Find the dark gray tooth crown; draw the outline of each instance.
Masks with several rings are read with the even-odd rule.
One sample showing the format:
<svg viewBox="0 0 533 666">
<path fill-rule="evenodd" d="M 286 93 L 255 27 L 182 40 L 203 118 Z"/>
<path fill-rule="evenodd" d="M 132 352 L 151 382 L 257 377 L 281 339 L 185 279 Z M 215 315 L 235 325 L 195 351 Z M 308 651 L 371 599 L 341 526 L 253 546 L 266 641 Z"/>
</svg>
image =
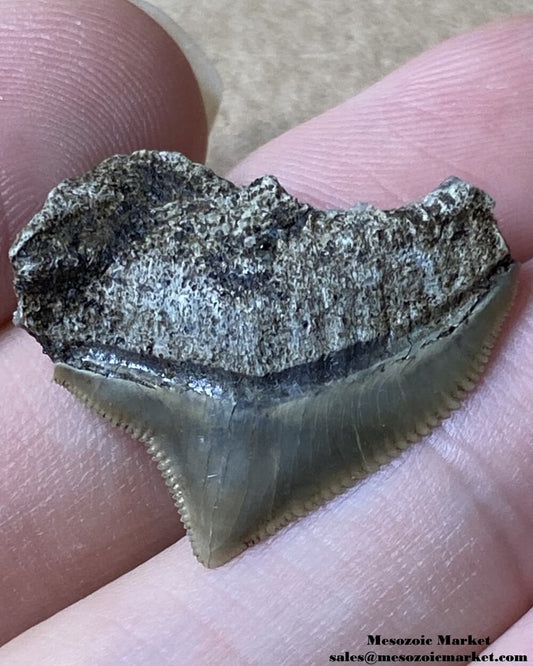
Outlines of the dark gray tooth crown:
<svg viewBox="0 0 533 666">
<path fill-rule="evenodd" d="M 273 176 L 264 176 L 245 188 L 236 186 L 178 153 L 144 151 L 110 158 L 80 178 L 60 183 L 11 248 L 18 304 L 15 320 L 36 338 L 56 364 L 55 378 L 90 406 L 148 443 L 174 496 L 197 556 L 206 566 L 218 566 L 257 541 L 351 485 L 415 441 L 446 416 L 478 378 L 512 298 L 518 269 L 492 216 L 493 201 L 485 192 L 456 178 L 449 178 L 420 202 L 386 212 L 360 203 L 352 209 L 319 211 L 289 195 Z"/>
</svg>

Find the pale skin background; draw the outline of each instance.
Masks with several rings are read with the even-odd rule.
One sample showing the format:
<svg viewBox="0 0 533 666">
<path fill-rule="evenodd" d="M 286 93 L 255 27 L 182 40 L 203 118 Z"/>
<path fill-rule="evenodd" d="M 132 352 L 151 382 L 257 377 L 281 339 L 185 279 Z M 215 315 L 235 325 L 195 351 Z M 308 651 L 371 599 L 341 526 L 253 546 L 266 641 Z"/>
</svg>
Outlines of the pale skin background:
<svg viewBox="0 0 533 666">
<path fill-rule="evenodd" d="M 5 254 L 17 229 L 39 208 L 47 191 L 62 178 L 79 173 L 110 154 L 143 147 L 179 149 L 198 161 L 205 157 L 207 132 L 201 97 L 189 67 L 175 43 L 150 18 L 123 0 L 21 0 L 15 3 L 0 1 L 0 136 L 1 140 L 0 313 L 0 420 L 3 461 L 0 471 L 0 629 L 2 641 L 21 634 L 0 650 L 0 664 L 171 664 L 326 663 L 330 653 L 363 651 L 368 632 L 387 636 L 490 635 L 494 652 L 533 654 L 533 489 L 530 478 L 533 467 L 533 228 L 533 17 L 524 17 L 488 26 L 439 45 L 349 100 L 353 86 L 343 88 L 347 101 L 263 146 L 231 170 L 230 177 L 244 183 L 266 172 L 275 173 L 294 195 L 323 207 L 346 206 L 360 199 L 387 207 L 417 198 L 452 172 L 488 190 L 497 200 L 496 212 L 515 257 L 523 262 L 517 299 L 483 380 L 462 408 L 421 444 L 344 496 L 218 570 L 208 572 L 194 561 L 163 483 L 141 446 L 88 412 L 51 380 L 52 367 L 35 342 L 9 324 L 13 303 Z M 269 103 L 267 116 L 278 129 L 276 105 Z"/>
</svg>

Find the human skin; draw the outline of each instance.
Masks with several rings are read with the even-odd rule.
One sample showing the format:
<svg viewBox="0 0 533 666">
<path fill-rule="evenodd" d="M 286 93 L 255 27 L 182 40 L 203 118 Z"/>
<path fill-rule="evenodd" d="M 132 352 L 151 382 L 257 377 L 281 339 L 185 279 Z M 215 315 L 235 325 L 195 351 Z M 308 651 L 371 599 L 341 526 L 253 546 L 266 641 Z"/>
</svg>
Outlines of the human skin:
<svg viewBox="0 0 533 666">
<path fill-rule="evenodd" d="M 533 614 L 528 612 L 533 592 L 533 302 L 533 187 L 533 17 L 524 17 L 486 27 L 440 45 L 342 105 L 290 131 L 252 154 L 228 175 L 239 183 L 274 172 L 291 193 L 320 207 L 346 207 L 361 199 L 385 208 L 416 199 L 452 173 L 492 193 L 501 228 L 515 258 L 523 262 L 517 297 L 482 381 L 458 411 L 428 437 L 354 489 L 221 568 L 209 572 L 194 560 L 163 482 L 139 444 L 90 413 L 52 381 L 52 365 L 29 336 L 8 324 L 13 301 L 9 292 L 6 250 L 15 232 L 39 206 L 47 190 L 63 177 L 77 174 L 108 154 L 142 147 L 180 149 L 196 160 L 205 154 L 206 128 L 200 99 L 177 47 L 141 12 L 124 1 L 102 2 L 93 15 L 96 42 L 83 71 L 101 71 L 111 57 L 127 62 L 139 52 L 139 43 L 159 43 L 164 51 L 145 55 L 132 75 L 140 87 L 154 85 L 162 96 L 152 123 L 145 123 L 145 96 L 132 106 L 116 84 L 92 102 L 80 97 L 92 82 L 80 87 L 67 67 L 56 84 L 73 107 L 59 122 L 53 96 L 40 100 L 39 123 L 27 123 L 18 106 L 2 108 L 2 128 L 15 128 L 20 139 L 0 151 L 4 214 L 0 231 L 3 327 L 0 332 L 0 418 L 4 457 L 0 475 L 0 629 L 3 641 L 44 620 L 0 649 L 0 664 L 169 664 L 326 663 L 331 653 L 364 652 L 369 632 L 391 637 L 446 634 L 490 636 L 502 652 L 533 654 Z M 43 11 L 42 21 L 55 16 L 48 31 L 59 35 L 70 19 L 85 15 L 87 2 L 24 2 Z M 20 31 L 9 47 L 0 39 L 0 66 L 17 49 L 26 54 L 30 37 Z M 50 154 L 50 128 L 68 133 L 67 147 Z M 112 34 L 130 22 L 136 27 L 117 53 Z M 198 131 L 185 133 L 175 104 Z M 34 152 L 46 156 L 46 167 L 32 167 Z M 129 113 L 129 121 L 116 129 L 110 119 Z M 7 2 L 0 3 L 3 11 L 18 19 Z"/>
</svg>

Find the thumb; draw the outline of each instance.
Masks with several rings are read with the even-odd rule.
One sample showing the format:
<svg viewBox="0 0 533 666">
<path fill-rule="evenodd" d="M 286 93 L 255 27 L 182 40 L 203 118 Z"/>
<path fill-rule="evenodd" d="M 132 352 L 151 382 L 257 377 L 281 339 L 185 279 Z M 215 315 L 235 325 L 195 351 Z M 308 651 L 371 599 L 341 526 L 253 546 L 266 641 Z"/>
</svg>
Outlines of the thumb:
<svg viewBox="0 0 533 666">
<path fill-rule="evenodd" d="M 165 29 L 138 6 L 146 3 L 137 1 L 135 5 L 125 0 L 22 0 L 15 2 L 0 0 L 2 19 L 0 29 L 0 324 L 9 319 L 14 308 L 11 271 L 7 257 L 7 252 L 17 232 L 41 206 L 48 191 L 61 180 L 84 171 L 111 154 L 143 148 L 180 150 L 196 161 L 204 159 L 208 132 L 204 98 L 190 65 L 167 25 Z"/>
</svg>

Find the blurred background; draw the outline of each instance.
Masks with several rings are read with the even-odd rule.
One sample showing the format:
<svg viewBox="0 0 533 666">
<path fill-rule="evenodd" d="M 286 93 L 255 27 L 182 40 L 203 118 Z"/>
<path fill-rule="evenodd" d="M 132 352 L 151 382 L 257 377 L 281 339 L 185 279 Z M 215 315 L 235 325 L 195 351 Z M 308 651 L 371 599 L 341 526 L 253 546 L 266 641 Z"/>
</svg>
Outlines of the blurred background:
<svg viewBox="0 0 533 666">
<path fill-rule="evenodd" d="M 195 39 L 218 69 L 224 85 L 222 104 L 212 132 L 207 163 L 221 175 L 255 148 L 290 128 L 349 98 L 422 51 L 454 35 L 493 20 L 533 11 L 533 0 L 484 0 L 478 3 L 466 3 L 460 0 L 266 0 L 151 0 L 152 4 L 164 11 Z"/>
</svg>

